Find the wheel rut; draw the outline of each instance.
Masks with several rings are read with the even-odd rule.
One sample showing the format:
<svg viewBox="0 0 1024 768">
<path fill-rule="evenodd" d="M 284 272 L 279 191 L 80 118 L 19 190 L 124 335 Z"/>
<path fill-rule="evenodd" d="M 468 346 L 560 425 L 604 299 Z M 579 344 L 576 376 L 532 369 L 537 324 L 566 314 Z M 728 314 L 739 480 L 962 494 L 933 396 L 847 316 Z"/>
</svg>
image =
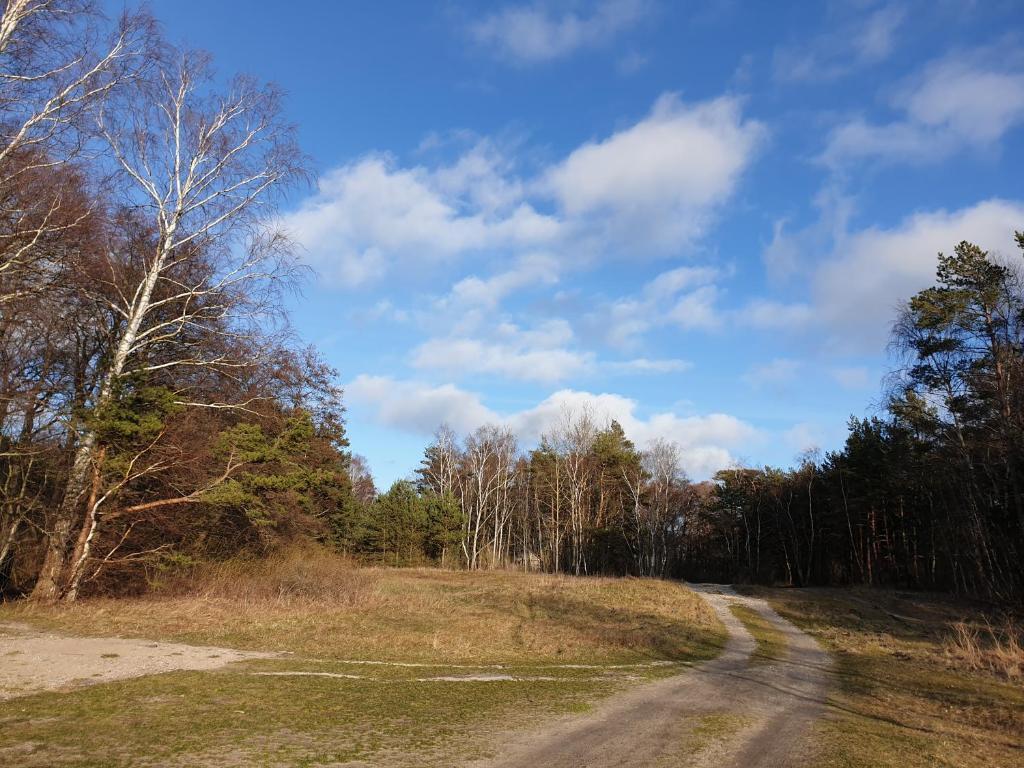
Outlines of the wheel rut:
<svg viewBox="0 0 1024 768">
<path fill-rule="evenodd" d="M 826 700 L 829 657 L 814 639 L 778 615 L 764 600 L 742 596 L 725 585 L 689 584 L 712 606 L 729 633 L 722 655 L 673 677 L 637 687 L 609 699 L 588 715 L 561 719 L 539 731 L 523 734 L 504 747 L 497 758 L 476 764 L 480 768 L 584 768 L 695 766 L 709 768 L 768 768 L 812 763 L 813 745 L 809 739 L 811 726 L 822 714 Z M 751 607 L 772 624 L 787 639 L 783 658 L 755 665 L 750 664 L 756 641 L 728 607 L 736 603 Z"/>
</svg>

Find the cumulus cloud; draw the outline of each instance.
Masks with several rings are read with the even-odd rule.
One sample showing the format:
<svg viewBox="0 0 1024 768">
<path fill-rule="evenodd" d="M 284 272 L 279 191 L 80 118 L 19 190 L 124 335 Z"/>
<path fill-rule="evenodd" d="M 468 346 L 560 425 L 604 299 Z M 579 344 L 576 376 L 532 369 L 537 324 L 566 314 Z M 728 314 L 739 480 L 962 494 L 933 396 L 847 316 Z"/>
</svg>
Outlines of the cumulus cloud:
<svg viewBox="0 0 1024 768">
<path fill-rule="evenodd" d="M 417 347 L 412 356 L 411 364 L 418 369 L 433 369 L 449 372 L 497 375 L 519 380 L 543 382 L 558 382 L 593 368 L 593 354 L 569 348 L 573 341 L 573 331 L 564 319 L 550 319 L 531 329 L 524 329 L 511 323 L 500 323 L 488 339 L 456 337 L 430 339 Z"/>
<path fill-rule="evenodd" d="M 782 436 L 783 442 L 796 454 L 816 453 L 825 442 L 823 432 L 819 425 L 808 422 L 801 422 L 786 430 Z"/>
<path fill-rule="evenodd" d="M 479 396 L 449 384 L 438 386 L 383 377 L 359 376 L 345 388 L 350 401 L 373 412 L 377 421 L 384 425 L 428 436 L 442 423 L 447 423 L 458 432 L 466 433 L 483 424 L 502 424 L 508 426 L 526 446 L 535 445 L 543 433 L 555 425 L 566 411 L 590 410 L 600 421 L 617 419 L 631 438 L 642 448 L 657 438 L 676 442 L 681 448 L 684 467 L 693 478 L 707 478 L 717 470 L 735 464 L 734 452 L 761 438 L 759 432 L 748 423 L 727 414 L 715 413 L 698 416 L 682 416 L 670 411 L 658 412 L 645 417 L 638 414 L 638 402 L 618 394 L 596 393 L 567 389 L 559 390 L 532 407 L 510 413 L 500 414 L 484 406 Z"/>
<path fill-rule="evenodd" d="M 718 267 L 704 266 L 683 266 L 660 273 L 646 284 L 644 288 L 644 294 L 648 299 L 657 300 L 675 297 L 679 292 L 687 289 L 706 286 L 713 283 L 722 276 L 722 271 Z"/>
<path fill-rule="evenodd" d="M 588 12 L 567 11 L 557 14 L 540 2 L 528 7 L 508 6 L 470 25 L 469 33 L 472 40 L 501 58 L 520 64 L 535 64 L 565 57 L 583 48 L 600 46 L 636 24 L 650 12 L 651 6 L 647 0 L 604 0 L 592 4 Z"/>
<path fill-rule="evenodd" d="M 404 167 L 390 154 L 370 154 L 323 175 L 316 191 L 282 221 L 308 255 L 308 260 L 327 277 L 352 287 L 378 280 L 398 266 L 471 258 L 492 259 L 516 265 L 494 278 L 469 277 L 454 291 L 478 303 L 493 304 L 509 293 L 535 281 L 553 280 L 566 265 L 619 256 L 627 244 L 629 257 L 675 253 L 690 246 L 706 232 L 721 205 L 732 195 L 744 170 L 750 165 L 764 129 L 759 122 L 742 117 L 740 101 L 726 97 L 688 105 L 672 94 L 661 97 L 647 117 L 605 139 L 586 143 L 561 160 L 521 180 L 513 158 L 490 141 L 479 141 L 448 165 Z"/>
<path fill-rule="evenodd" d="M 722 318 L 716 306 L 718 288 L 714 283 L 724 275 L 719 268 L 707 266 L 684 266 L 662 272 L 646 284 L 638 295 L 620 298 L 602 309 L 599 322 L 603 326 L 606 341 L 613 346 L 626 349 L 635 346 L 641 336 L 652 328 L 672 324 L 686 330 L 711 330 L 720 327 Z"/>
<path fill-rule="evenodd" d="M 743 118 L 739 99 L 726 97 L 685 105 L 676 94 L 667 94 L 659 98 L 648 118 L 603 140 L 582 145 L 546 174 L 546 185 L 569 218 L 584 222 L 591 230 L 604 230 L 618 241 L 642 244 L 655 249 L 672 249 L 689 243 L 704 233 L 714 209 L 732 194 L 741 174 L 748 165 L 765 131 L 759 122 Z"/>
<path fill-rule="evenodd" d="M 801 302 L 785 303 L 764 299 L 754 299 L 738 310 L 734 316 L 739 325 L 762 330 L 795 330 L 806 328 L 814 320 L 815 310 L 809 305 Z"/>
<path fill-rule="evenodd" d="M 718 296 L 718 288 L 714 285 L 706 285 L 678 297 L 665 317 L 684 330 L 713 330 L 721 326 L 721 319 L 716 303 Z"/>
<path fill-rule="evenodd" d="M 433 171 L 422 167 L 402 168 L 388 155 L 371 155 L 323 175 L 316 194 L 306 200 L 282 222 L 304 248 L 313 264 L 330 276 L 354 286 L 382 276 L 392 263 L 405 259 L 439 260 L 487 248 L 530 247 L 553 240 L 558 233 L 559 223 L 520 199 L 505 205 L 497 204 L 494 180 L 447 167 Z"/>
<path fill-rule="evenodd" d="M 1008 255 L 1015 252 L 1014 231 L 1024 220 L 1024 203 L 993 199 L 959 210 L 918 213 L 908 217 L 892 229 L 871 228 L 848 236 L 840 241 L 831 257 L 818 268 L 813 279 L 816 314 L 835 331 L 834 343 L 857 350 L 878 350 L 885 342 L 899 307 L 916 292 L 934 283 L 937 252 L 949 252 L 962 240 L 972 241 L 987 250 Z"/>
<path fill-rule="evenodd" d="M 758 438 L 757 430 L 745 422 L 727 414 L 716 413 L 700 416 L 680 416 L 672 412 L 653 413 L 645 419 L 637 414 L 638 404 L 635 400 L 615 394 L 597 394 L 566 389 L 554 393 L 536 406 L 507 417 L 507 423 L 525 442 L 535 443 L 543 432 L 555 424 L 564 412 L 587 409 L 601 419 L 618 421 L 629 437 L 642 447 L 659 438 L 677 443 L 681 449 L 684 468 L 692 476 L 699 479 L 708 477 L 716 471 L 736 463 L 732 451 Z"/>
<path fill-rule="evenodd" d="M 607 343 L 620 348 L 634 347 L 643 334 L 655 328 L 671 325 L 687 331 L 715 331 L 725 328 L 749 328 L 766 331 L 800 331 L 809 328 L 815 319 L 818 310 L 806 301 L 782 302 L 757 297 L 737 307 L 723 307 L 721 282 L 730 274 L 718 268 L 703 266 L 687 266 L 663 272 L 648 283 L 638 295 L 623 297 L 602 310 L 601 318 L 608 318 L 605 336 Z"/>
<path fill-rule="evenodd" d="M 431 434 L 443 423 L 462 433 L 467 432 L 483 424 L 500 422 L 500 417 L 482 404 L 479 396 L 461 389 L 451 384 L 432 386 L 410 381 L 400 381 L 384 376 L 360 375 L 346 386 L 346 395 L 350 402 L 371 408 L 377 421 L 384 425 L 424 435 Z"/>
<path fill-rule="evenodd" d="M 1024 70 L 1018 60 L 995 59 L 990 55 L 956 53 L 933 62 L 898 88 L 891 100 L 892 107 L 901 114 L 900 119 L 887 123 L 873 123 L 857 118 L 835 127 L 820 158 L 823 163 L 834 168 L 871 158 L 885 161 L 921 163 L 934 162 L 964 148 L 982 148 L 994 145 L 1007 132 L 1024 121 Z"/>
<path fill-rule="evenodd" d="M 547 286 L 558 282 L 560 267 L 558 260 L 546 253 L 529 253 L 519 258 L 511 268 L 486 278 L 473 275 L 462 279 L 453 286 L 449 294 L 440 301 L 443 306 L 476 306 L 493 309 L 509 294 L 526 287 L 541 285 Z"/>
</svg>

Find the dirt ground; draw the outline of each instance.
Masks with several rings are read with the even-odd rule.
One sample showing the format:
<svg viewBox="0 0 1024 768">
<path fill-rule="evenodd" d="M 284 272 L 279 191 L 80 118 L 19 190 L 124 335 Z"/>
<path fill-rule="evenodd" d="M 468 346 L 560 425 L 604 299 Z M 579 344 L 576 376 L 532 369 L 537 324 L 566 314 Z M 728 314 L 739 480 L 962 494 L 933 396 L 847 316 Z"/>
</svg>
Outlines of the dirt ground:
<svg viewBox="0 0 1024 768">
<path fill-rule="evenodd" d="M 617 766 L 701 766 L 711 768 L 813 765 L 814 752 L 808 738 L 810 727 L 820 716 L 825 705 L 829 657 L 816 641 L 776 614 L 762 599 L 740 596 L 726 586 L 691 585 L 711 605 L 730 635 L 722 655 L 652 683 L 637 685 L 605 701 L 594 712 L 564 716 L 538 729 L 494 738 L 497 758 L 474 764 L 479 768 L 602 768 Z M 0 700 L 28 693 L 179 670 L 211 670 L 233 662 L 257 658 L 290 658 L 274 654 L 131 639 L 69 637 L 35 630 L 25 625 L 0 624 Z M 756 641 L 729 608 L 733 604 L 748 605 L 785 637 L 785 651 L 777 658 L 750 664 Z M 456 673 L 413 678 L 418 682 L 491 681 L 496 685 L 507 681 L 552 680 L 545 674 L 523 677 L 504 670 L 452 670 Z M 249 673 L 287 676 L 317 675 L 352 679 L 377 678 L 370 668 L 355 668 L 350 673 L 314 672 L 304 669 Z M 364 660 L 363 665 L 389 664 Z"/>
<path fill-rule="evenodd" d="M 726 586 L 690 585 L 710 602 L 730 633 L 724 654 L 683 674 L 637 688 L 611 699 L 590 715 L 563 719 L 540 733 L 527 733 L 506 748 L 500 758 L 480 764 L 480 768 L 610 768 L 614 766 L 702 766 L 706 768 L 765 768 L 777 766 L 813 765 L 813 750 L 806 736 L 825 706 L 829 657 L 816 641 L 779 616 L 763 600 L 740 596 Z M 756 610 L 787 638 L 787 651 L 782 659 L 768 664 L 749 665 L 756 641 L 729 610 L 729 603 L 739 603 Z M 700 723 L 715 723 L 701 735 Z"/>
<path fill-rule="evenodd" d="M 271 657 L 275 654 L 128 639 L 71 637 L 38 631 L 25 625 L 2 623 L 0 627 L 0 699 L 46 690 L 62 689 L 71 686 L 103 682 L 177 670 L 210 670 L 241 660 Z"/>
</svg>

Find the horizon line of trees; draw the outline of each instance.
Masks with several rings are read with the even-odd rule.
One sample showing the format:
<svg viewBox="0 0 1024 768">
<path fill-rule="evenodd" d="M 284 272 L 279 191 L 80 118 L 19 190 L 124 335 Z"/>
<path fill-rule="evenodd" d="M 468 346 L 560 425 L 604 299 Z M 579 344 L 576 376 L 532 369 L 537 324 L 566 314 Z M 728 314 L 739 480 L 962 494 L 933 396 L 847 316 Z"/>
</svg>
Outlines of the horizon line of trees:
<svg viewBox="0 0 1024 768">
<path fill-rule="evenodd" d="M 392 562 L 431 558 L 470 569 L 510 567 L 577 574 L 615 574 L 799 585 L 885 585 L 947 591 L 1018 602 L 1024 595 L 1024 283 L 1020 262 L 1005 262 L 965 241 L 950 255 L 939 254 L 936 284 L 909 299 L 893 330 L 892 348 L 900 364 L 889 378 L 885 415 L 851 419 L 845 447 L 822 456 L 807 453 L 793 469 L 736 467 L 719 471 L 711 482 L 689 483 L 676 445 L 660 440 L 639 451 L 614 420 L 602 426 L 590 411 L 565 412 L 534 449 L 522 452 L 508 429 L 485 425 L 461 440 L 444 426 L 428 448 L 414 480 L 399 481 L 366 511 L 375 526 L 387 525 L 406 546 L 374 547 L 355 537 L 344 548 L 376 556 L 390 550 Z M 1024 256 L 1024 232 L 1016 238 Z M 410 512 L 394 514 L 395 503 Z"/>
</svg>

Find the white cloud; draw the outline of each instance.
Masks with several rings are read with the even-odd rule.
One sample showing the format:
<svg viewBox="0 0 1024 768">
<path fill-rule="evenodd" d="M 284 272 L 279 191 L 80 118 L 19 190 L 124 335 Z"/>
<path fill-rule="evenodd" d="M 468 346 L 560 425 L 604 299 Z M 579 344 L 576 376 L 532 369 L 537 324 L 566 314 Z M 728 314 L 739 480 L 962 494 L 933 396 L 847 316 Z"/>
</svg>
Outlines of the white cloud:
<svg viewBox="0 0 1024 768">
<path fill-rule="evenodd" d="M 675 249 L 690 243 L 705 232 L 714 209 L 730 196 L 765 132 L 759 122 L 742 118 L 739 99 L 727 97 L 686 105 L 673 93 L 660 97 L 648 118 L 603 140 L 583 145 L 547 173 L 546 184 L 569 218 L 585 221 L 591 230 L 604 230 L 617 241 L 659 249 Z"/>
<path fill-rule="evenodd" d="M 698 479 L 707 477 L 719 469 L 732 465 L 735 461 L 731 450 L 742 447 L 758 437 L 757 431 L 750 425 L 730 415 L 717 413 L 700 416 L 680 416 L 672 412 L 655 413 L 644 419 L 637 415 L 637 401 L 615 394 L 599 394 L 570 390 L 562 390 L 554 393 L 535 407 L 509 416 L 507 422 L 521 439 L 529 443 L 536 442 L 541 434 L 555 424 L 566 409 L 574 412 L 587 408 L 599 419 L 616 420 L 621 424 L 626 433 L 640 448 L 659 438 L 677 443 L 681 449 L 684 467 L 690 475 Z"/>
<path fill-rule="evenodd" d="M 741 378 L 752 387 L 759 388 L 767 387 L 779 388 L 795 380 L 802 368 L 802 363 L 796 360 L 785 358 L 777 358 L 767 363 L 753 367 Z"/>
<path fill-rule="evenodd" d="M 909 216 L 893 229 L 872 228 L 842 238 L 830 259 L 819 267 L 813 281 L 816 312 L 836 332 L 835 343 L 853 349 L 878 350 L 885 342 L 899 307 L 915 293 L 934 283 L 938 252 L 951 252 L 956 244 L 963 240 L 974 242 L 984 249 L 1007 255 L 1015 253 L 1014 232 L 1024 221 L 1024 203 L 994 199 L 952 212 L 942 210 Z"/>
<path fill-rule="evenodd" d="M 614 372 L 629 373 L 665 373 L 686 371 L 693 368 L 693 362 L 679 359 L 661 359 L 635 358 L 630 360 L 606 363 L 604 367 Z"/>
<path fill-rule="evenodd" d="M 410 381 L 398 381 L 389 377 L 361 375 L 347 385 L 345 389 L 347 397 L 352 403 L 373 408 L 377 421 L 387 426 L 423 434 L 431 434 L 442 424 L 447 424 L 457 431 L 465 433 L 482 424 L 499 422 L 500 417 L 482 404 L 478 395 L 462 390 L 451 384 L 432 386 Z"/>
<path fill-rule="evenodd" d="M 647 66 L 650 60 L 648 56 L 634 51 L 621 57 L 616 64 L 616 68 L 620 75 L 626 76 L 635 74 Z"/>
<path fill-rule="evenodd" d="M 550 285 L 557 283 L 560 266 L 556 259 L 545 253 L 530 253 L 521 257 L 510 269 L 486 278 L 475 276 L 466 277 L 455 284 L 448 295 L 442 300 L 442 304 L 460 306 L 473 305 L 494 309 L 508 295 L 522 288 L 539 285 Z"/>
<path fill-rule="evenodd" d="M 353 286 L 381 277 L 393 263 L 404 259 L 437 260 L 483 249 L 533 246 L 551 241 L 558 235 L 559 223 L 522 201 L 510 201 L 502 207 L 495 198 L 495 181 L 452 169 L 398 168 L 394 160 L 384 155 L 372 155 L 323 175 L 317 193 L 284 219 L 285 226 L 305 249 L 311 261 L 329 276 Z"/>
<path fill-rule="evenodd" d="M 718 288 L 713 285 L 707 285 L 680 296 L 675 303 L 667 313 L 666 318 L 684 330 L 714 330 L 721 326 L 722 319 L 715 305 L 718 297 Z"/>
<path fill-rule="evenodd" d="M 871 158 L 899 162 L 925 163 L 940 160 L 963 148 L 982 148 L 994 145 L 1007 132 L 1024 121 L 1024 69 L 1010 61 L 987 54 L 960 54 L 951 55 L 933 62 L 900 86 L 892 99 L 892 106 L 904 116 L 893 122 L 876 124 L 857 118 L 835 127 L 820 158 L 823 163 L 834 168 Z"/>
<path fill-rule="evenodd" d="M 864 67 L 884 61 L 893 51 L 897 38 L 897 33 L 906 16 L 905 10 L 894 4 L 848 20 L 840 24 L 833 23 L 833 29 L 810 40 L 805 39 L 794 45 L 776 48 L 773 61 L 775 78 L 780 81 L 797 82 L 823 82 L 837 79 Z"/>
<path fill-rule="evenodd" d="M 610 345 L 624 349 L 635 347 L 642 335 L 653 328 L 673 325 L 685 331 L 715 331 L 728 327 L 750 328 L 768 331 L 799 331 L 809 327 L 816 317 L 816 308 L 805 302 L 785 303 L 756 297 L 738 308 L 730 309 L 721 307 L 722 292 L 717 283 L 730 273 L 708 266 L 687 266 L 663 272 L 650 281 L 638 295 L 619 299 L 603 310 L 602 319 L 606 340 Z"/>
<path fill-rule="evenodd" d="M 654 326 L 658 318 L 652 314 L 653 302 L 631 298 L 624 298 L 613 302 L 610 306 L 601 310 L 599 314 L 592 316 L 591 320 L 603 334 L 606 342 L 611 346 L 622 349 L 629 349 L 637 345 L 640 337 Z"/>
<path fill-rule="evenodd" d="M 437 338 L 426 341 L 413 352 L 411 364 L 418 369 L 433 369 L 455 373 L 473 373 L 497 375 L 525 381 L 558 382 L 593 368 L 593 354 L 568 348 L 573 340 L 572 329 L 565 320 L 551 319 L 533 329 L 525 330 L 511 323 L 501 323 L 489 339 L 463 338 Z"/>
<path fill-rule="evenodd" d="M 471 25 L 469 31 L 471 38 L 481 46 L 501 57 L 522 64 L 532 64 L 562 58 L 580 49 L 603 44 L 641 20 L 651 10 L 648 0 L 603 0 L 593 5 L 591 12 L 583 14 L 569 11 L 557 15 L 540 3 L 527 7 L 509 6 Z"/>
<path fill-rule="evenodd" d="M 794 330 L 807 327 L 814 318 L 814 309 L 806 303 L 784 303 L 763 299 L 754 299 L 735 313 L 735 318 L 738 324 L 755 328 L 761 330 Z"/>
<path fill-rule="evenodd" d="M 640 336 L 652 328 L 669 324 L 674 324 L 686 330 L 711 330 L 720 327 L 722 319 L 715 305 L 719 292 L 714 283 L 723 275 L 722 269 L 706 266 L 685 266 L 662 272 L 646 284 L 638 296 L 621 298 L 603 310 L 599 318 L 595 318 L 602 328 L 606 341 L 613 346 L 625 349 L 637 345 Z"/>
<path fill-rule="evenodd" d="M 807 422 L 800 422 L 782 434 L 782 439 L 795 454 L 806 454 L 810 452 L 817 452 L 824 443 L 823 434 L 819 425 Z"/>
<path fill-rule="evenodd" d="M 960 56 L 951 56 L 930 64 L 921 77 L 907 84 L 897 100 L 912 121 L 920 125 L 945 129 L 967 143 L 984 144 L 998 140 L 1009 129 L 1024 119 L 1024 71 L 1001 69 L 997 62 L 990 65 Z"/>
<path fill-rule="evenodd" d="M 449 165 L 404 167 L 388 154 L 371 154 L 324 174 L 316 191 L 282 221 L 305 251 L 310 263 L 328 277 L 352 288 L 413 265 L 477 257 L 515 265 L 492 278 L 471 277 L 455 288 L 471 301 L 489 305 L 535 280 L 548 281 L 565 268 L 602 258 L 679 252 L 706 232 L 719 206 L 732 194 L 743 170 L 749 165 L 762 130 L 760 123 L 742 117 L 738 100 L 727 98 L 687 105 L 671 94 L 659 98 L 650 116 L 602 141 L 585 144 L 560 162 L 539 169 L 530 179 L 517 177 L 515 160 L 489 140 L 478 141 Z"/>
<path fill-rule="evenodd" d="M 655 413 L 645 418 L 637 414 L 638 404 L 635 400 L 615 394 L 606 393 L 598 394 L 567 389 L 557 391 L 533 407 L 506 414 L 499 414 L 483 405 L 479 396 L 451 385 L 436 386 L 384 377 L 360 376 L 347 386 L 346 391 L 350 400 L 357 406 L 371 409 L 377 421 L 388 426 L 428 436 L 442 423 L 447 423 L 459 433 L 466 433 L 478 426 L 490 423 L 507 425 L 527 447 L 536 444 L 542 434 L 556 424 L 566 409 L 573 410 L 588 409 L 601 421 L 613 419 L 619 421 L 628 436 L 642 447 L 659 438 L 675 442 L 680 446 L 685 470 L 696 479 L 707 478 L 715 471 L 736 463 L 732 452 L 760 438 L 758 431 L 746 422 L 726 414 L 716 413 L 699 416 L 682 416 L 670 411 Z"/>
<path fill-rule="evenodd" d="M 800 255 L 800 248 L 796 238 L 785 230 L 787 220 L 781 219 L 773 222 L 773 234 L 771 242 L 766 246 L 762 254 L 762 260 L 771 279 L 783 279 L 795 273 L 799 269 Z"/>
<path fill-rule="evenodd" d="M 717 267 L 704 266 L 683 266 L 663 272 L 648 282 L 644 288 L 644 295 L 652 299 L 658 300 L 675 297 L 680 291 L 689 288 L 711 285 L 723 274 Z"/>
</svg>

